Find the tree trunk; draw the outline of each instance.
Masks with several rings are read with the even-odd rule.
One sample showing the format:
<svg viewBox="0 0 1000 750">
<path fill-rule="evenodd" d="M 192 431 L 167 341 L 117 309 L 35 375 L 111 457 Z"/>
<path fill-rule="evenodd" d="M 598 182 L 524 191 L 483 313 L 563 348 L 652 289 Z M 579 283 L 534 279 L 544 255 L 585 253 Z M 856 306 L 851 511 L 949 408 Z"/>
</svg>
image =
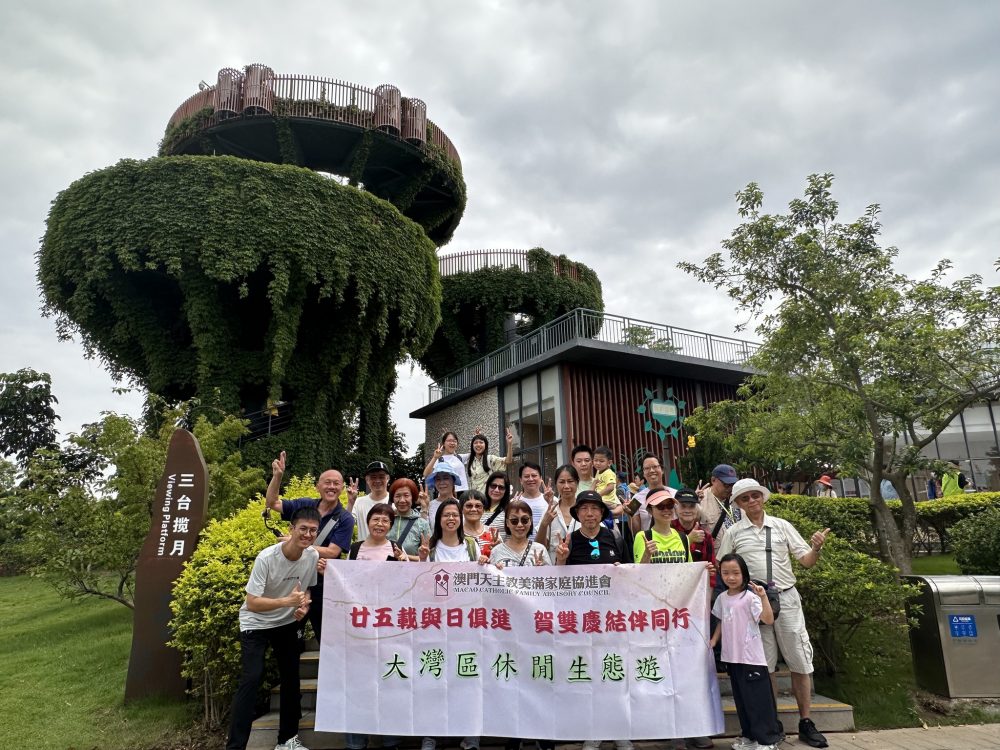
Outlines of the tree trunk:
<svg viewBox="0 0 1000 750">
<path fill-rule="evenodd" d="M 903 575 L 911 573 L 912 539 L 912 528 L 907 535 L 904 511 L 904 523 L 902 531 L 897 525 L 891 510 L 881 496 L 880 488 L 873 484 L 871 489 L 870 504 L 873 510 L 880 538 L 880 547 L 887 556 L 886 561 L 896 566 Z"/>
</svg>

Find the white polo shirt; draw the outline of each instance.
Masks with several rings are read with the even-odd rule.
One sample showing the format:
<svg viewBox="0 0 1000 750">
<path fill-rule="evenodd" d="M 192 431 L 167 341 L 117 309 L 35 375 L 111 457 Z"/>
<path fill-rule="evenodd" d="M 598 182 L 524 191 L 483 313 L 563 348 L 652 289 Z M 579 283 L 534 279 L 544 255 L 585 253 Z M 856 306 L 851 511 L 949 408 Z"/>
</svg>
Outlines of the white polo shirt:
<svg viewBox="0 0 1000 750">
<path fill-rule="evenodd" d="M 735 552 L 743 557 L 753 578 L 766 581 L 767 564 L 766 547 L 766 528 L 771 528 L 772 568 L 772 578 L 778 589 L 783 590 L 793 587 L 796 582 L 791 563 L 791 556 L 800 559 L 811 551 L 811 547 L 791 524 L 784 519 L 770 516 L 765 513 L 762 526 L 758 528 L 745 515 L 741 520 L 729 528 L 723 538 L 717 553 L 717 559 L 721 559 L 724 555 Z"/>
</svg>

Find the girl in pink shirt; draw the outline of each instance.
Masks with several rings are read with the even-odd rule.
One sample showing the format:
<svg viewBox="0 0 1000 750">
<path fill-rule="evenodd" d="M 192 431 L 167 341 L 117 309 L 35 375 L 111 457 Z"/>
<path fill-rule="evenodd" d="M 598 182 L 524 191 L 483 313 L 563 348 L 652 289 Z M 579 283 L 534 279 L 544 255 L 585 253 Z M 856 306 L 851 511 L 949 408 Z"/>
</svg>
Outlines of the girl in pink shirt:
<svg viewBox="0 0 1000 750">
<path fill-rule="evenodd" d="M 722 660 L 726 665 L 741 727 L 741 735 L 732 746 L 736 750 L 775 750 L 783 738 L 779 726 L 775 698 L 772 690 L 758 622 L 774 623 L 774 616 L 763 587 L 751 581 L 746 562 L 740 555 L 734 553 L 723 556 L 719 562 L 720 575 L 727 591 L 716 599 L 711 613 L 720 620 L 711 638 L 712 648 L 722 638 Z"/>
</svg>

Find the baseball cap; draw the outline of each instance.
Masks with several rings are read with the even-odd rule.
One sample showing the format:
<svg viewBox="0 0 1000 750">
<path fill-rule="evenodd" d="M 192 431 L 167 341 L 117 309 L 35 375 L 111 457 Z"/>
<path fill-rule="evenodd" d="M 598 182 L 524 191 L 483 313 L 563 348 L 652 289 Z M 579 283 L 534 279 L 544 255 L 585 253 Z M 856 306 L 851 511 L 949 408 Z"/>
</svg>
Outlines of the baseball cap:
<svg viewBox="0 0 1000 750">
<path fill-rule="evenodd" d="M 674 498 L 677 502 L 682 503 L 699 504 L 701 501 L 699 497 L 695 491 L 687 487 L 683 487 L 675 492 Z"/>
<path fill-rule="evenodd" d="M 365 476 L 374 472 L 383 471 L 388 474 L 391 474 L 390 470 L 386 463 L 377 460 L 369 463 L 364 472 Z"/>
<path fill-rule="evenodd" d="M 716 478 L 725 484 L 733 485 L 738 479 L 737 472 L 733 466 L 725 464 L 720 464 L 715 467 L 712 472 L 712 477 Z"/>
</svg>

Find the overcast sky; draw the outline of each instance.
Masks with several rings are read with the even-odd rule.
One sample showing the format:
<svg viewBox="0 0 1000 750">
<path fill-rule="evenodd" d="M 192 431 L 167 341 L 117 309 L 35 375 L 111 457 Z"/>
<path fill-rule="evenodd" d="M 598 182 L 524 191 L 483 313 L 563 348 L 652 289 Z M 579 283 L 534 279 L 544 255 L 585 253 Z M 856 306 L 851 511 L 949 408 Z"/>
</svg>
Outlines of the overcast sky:
<svg viewBox="0 0 1000 750">
<path fill-rule="evenodd" d="M 0 6 L 0 228 L 1 372 L 27 367 L 52 373 L 63 431 L 76 430 L 103 410 L 136 411 L 139 396 L 115 396 L 111 378 L 74 343 L 58 342 L 52 321 L 41 318 L 34 259 L 51 199 L 78 177 L 126 158 L 151 157 L 173 110 L 204 81 L 214 82 L 218 69 L 261 61 L 279 72 L 330 76 L 370 87 L 387 82 L 426 102 L 429 116 L 450 136 L 461 154 L 469 198 L 463 222 L 445 251 L 542 246 L 590 265 L 601 277 L 608 312 L 729 335 L 738 321 L 725 297 L 675 270 L 678 260 L 703 260 L 738 223 L 733 194 L 751 180 L 762 185 L 768 210 L 780 210 L 802 191 L 808 173 L 832 171 L 844 221 L 855 218 L 869 202 L 883 205 L 884 242 L 900 247 L 900 268 L 917 276 L 946 256 L 961 274 L 980 273 L 996 284 L 993 263 L 1000 254 L 1000 57 L 997 53 L 1000 4 L 989 2 L 585 2 L 260 2 L 82 3 L 6 0 Z M 403 367 L 392 413 L 414 447 L 422 438 L 422 423 L 405 416 L 426 401 L 427 376 Z"/>
</svg>

